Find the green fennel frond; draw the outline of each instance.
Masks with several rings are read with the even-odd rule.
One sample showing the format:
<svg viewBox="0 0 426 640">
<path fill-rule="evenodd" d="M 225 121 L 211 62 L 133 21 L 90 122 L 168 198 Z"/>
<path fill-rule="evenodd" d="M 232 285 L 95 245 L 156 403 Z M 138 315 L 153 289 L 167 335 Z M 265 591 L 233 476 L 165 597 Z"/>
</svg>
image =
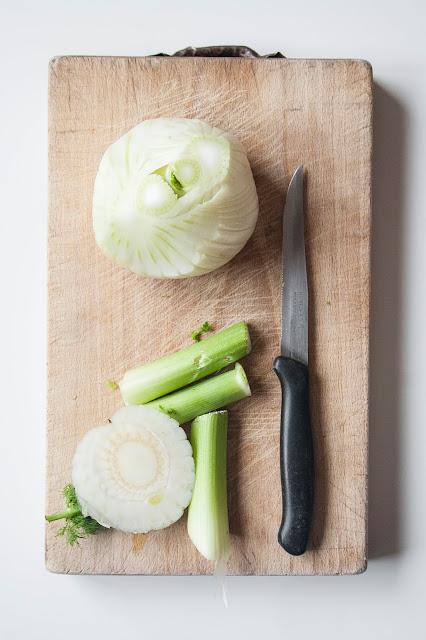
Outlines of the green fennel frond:
<svg viewBox="0 0 426 640">
<path fill-rule="evenodd" d="M 75 489 L 73 485 L 71 484 L 67 484 L 62 491 L 62 493 L 65 499 L 67 508 L 75 507 L 79 507 L 78 501 L 76 495 Z"/>
<path fill-rule="evenodd" d="M 70 546 L 79 545 L 78 540 L 88 535 L 94 535 L 102 527 L 98 522 L 90 517 L 85 517 L 81 514 L 78 514 L 66 519 L 66 524 L 58 530 L 57 535 L 60 536 L 64 536 Z"/>
<path fill-rule="evenodd" d="M 78 540 L 88 535 L 94 535 L 102 527 L 98 522 L 89 516 L 85 517 L 81 512 L 80 506 L 78 502 L 74 486 L 69 484 L 62 490 L 62 494 L 65 498 L 66 508 L 65 510 L 49 516 L 46 516 L 46 520 L 50 522 L 61 519 L 65 520 L 65 525 L 58 530 L 57 535 L 65 537 L 70 546 L 79 545 Z"/>
</svg>

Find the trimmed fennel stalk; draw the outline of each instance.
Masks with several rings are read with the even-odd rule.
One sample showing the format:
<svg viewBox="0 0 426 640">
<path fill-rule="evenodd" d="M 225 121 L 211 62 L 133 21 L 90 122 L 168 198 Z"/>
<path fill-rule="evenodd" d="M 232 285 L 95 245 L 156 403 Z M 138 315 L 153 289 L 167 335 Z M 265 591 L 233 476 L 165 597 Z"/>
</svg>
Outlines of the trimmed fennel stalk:
<svg viewBox="0 0 426 640">
<path fill-rule="evenodd" d="M 197 384 L 175 392 L 157 399 L 146 405 L 162 411 L 182 424 L 203 414 L 216 410 L 243 398 L 250 396 L 251 392 L 247 378 L 243 368 L 240 364 L 236 362 L 235 369 L 208 379 Z"/>
<path fill-rule="evenodd" d="M 227 502 L 227 483 L 226 472 L 228 411 L 221 411 L 199 416 L 194 420 L 191 426 L 190 441 L 192 446 L 195 465 L 195 482 L 193 496 L 189 506 L 187 527 L 189 536 L 198 550 L 206 559 L 218 562 L 226 560 L 230 550 L 230 543 Z"/>
<path fill-rule="evenodd" d="M 251 347 L 248 329 L 245 322 L 240 322 L 212 336 L 194 344 L 180 351 L 137 368 L 127 371 L 119 385 L 125 404 L 144 404 L 161 397 L 216 372 L 250 353 Z M 228 403 L 223 403 L 212 408 L 215 409 Z M 197 414 L 193 414 L 189 419 L 195 418 Z M 212 409 L 206 409 L 203 413 Z"/>
</svg>

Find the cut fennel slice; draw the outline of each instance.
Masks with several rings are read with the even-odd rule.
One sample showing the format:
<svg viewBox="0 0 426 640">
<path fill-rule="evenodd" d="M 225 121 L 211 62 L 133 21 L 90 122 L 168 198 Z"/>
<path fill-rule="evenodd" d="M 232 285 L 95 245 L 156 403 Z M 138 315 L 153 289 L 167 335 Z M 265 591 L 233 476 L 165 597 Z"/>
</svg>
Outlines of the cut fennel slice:
<svg viewBox="0 0 426 640">
<path fill-rule="evenodd" d="M 73 461 L 72 480 L 83 515 L 89 515 L 105 527 L 112 527 L 119 530 L 136 533 L 145 533 L 153 529 L 160 529 L 168 526 L 180 518 L 191 499 L 194 482 L 194 464 L 191 446 L 178 422 L 161 412 L 147 406 L 127 406 L 116 411 L 109 424 L 92 429 L 84 437 L 78 446 Z"/>
</svg>

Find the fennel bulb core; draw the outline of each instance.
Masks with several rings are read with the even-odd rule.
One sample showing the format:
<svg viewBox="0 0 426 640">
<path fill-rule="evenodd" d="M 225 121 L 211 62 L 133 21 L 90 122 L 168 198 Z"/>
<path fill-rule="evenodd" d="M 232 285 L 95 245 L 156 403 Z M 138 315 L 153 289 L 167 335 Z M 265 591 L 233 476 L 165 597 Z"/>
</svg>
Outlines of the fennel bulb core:
<svg viewBox="0 0 426 640">
<path fill-rule="evenodd" d="M 244 148 L 235 137 L 199 120 L 178 118 L 172 119 L 159 118 L 142 122 L 111 145 L 106 151 L 101 161 L 95 183 L 93 199 L 93 225 L 97 244 L 105 255 L 138 274 L 161 278 L 181 278 L 205 274 L 227 263 L 242 249 L 253 232 L 258 217 L 258 200 L 252 173 Z"/>
</svg>

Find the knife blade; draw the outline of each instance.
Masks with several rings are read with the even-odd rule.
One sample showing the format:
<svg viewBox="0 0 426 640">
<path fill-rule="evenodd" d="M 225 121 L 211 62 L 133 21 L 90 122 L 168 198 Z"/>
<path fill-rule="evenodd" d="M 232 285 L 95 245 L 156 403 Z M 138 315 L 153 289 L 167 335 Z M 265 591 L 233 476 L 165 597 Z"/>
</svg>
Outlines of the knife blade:
<svg viewBox="0 0 426 640">
<path fill-rule="evenodd" d="M 289 553 L 296 556 L 304 553 L 308 545 L 312 522 L 314 495 L 314 461 L 309 392 L 308 349 L 308 293 L 304 233 L 303 198 L 303 166 L 299 166 L 291 179 L 287 194 L 283 217 L 282 296 L 282 326 L 280 346 L 281 355 L 274 360 L 273 368 L 280 381 L 282 394 L 280 437 L 280 457 L 283 513 L 278 535 L 279 544 Z"/>
</svg>

